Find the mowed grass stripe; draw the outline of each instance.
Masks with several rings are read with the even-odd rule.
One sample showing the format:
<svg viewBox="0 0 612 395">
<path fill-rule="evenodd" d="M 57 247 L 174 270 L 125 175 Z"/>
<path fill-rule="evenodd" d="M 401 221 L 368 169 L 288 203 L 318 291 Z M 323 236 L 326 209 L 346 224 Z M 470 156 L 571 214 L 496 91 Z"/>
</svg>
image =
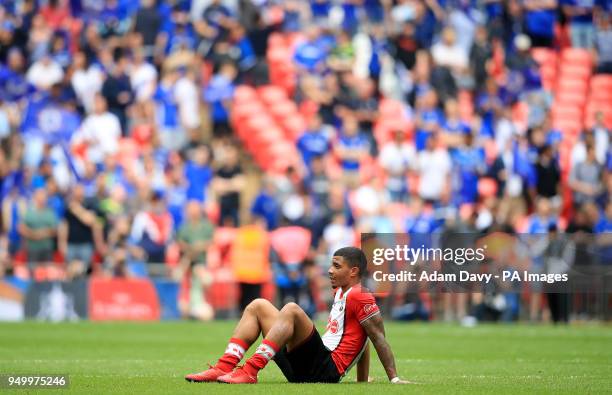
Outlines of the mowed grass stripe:
<svg viewBox="0 0 612 395">
<path fill-rule="evenodd" d="M 260 374 L 260 384 L 248 388 L 248 394 L 283 394 L 297 393 L 330 394 L 427 393 L 431 394 L 460 393 L 480 394 L 501 393 L 513 394 L 522 393 L 612 393 L 612 327 L 603 325 L 573 325 L 566 327 L 539 325 L 485 325 L 469 328 L 446 324 L 410 324 L 387 322 L 387 334 L 394 351 L 400 373 L 419 384 L 399 387 L 388 384 L 382 367 L 373 353 L 371 374 L 377 382 L 370 384 L 356 384 L 354 371 L 339 385 L 299 385 L 286 383 L 281 373 L 274 365 Z M 245 393 L 246 387 L 211 384 L 193 384 L 184 382 L 183 374 L 206 368 L 206 362 L 214 363 L 223 350 L 236 322 L 218 321 L 211 323 L 181 322 L 147 323 L 97 323 L 87 322 L 54 324 L 33 322 L 0 324 L 0 373 L 69 373 L 71 381 L 70 393 L 129 393 L 192 394 Z M 321 333 L 324 326 L 321 322 L 318 326 Z"/>
</svg>

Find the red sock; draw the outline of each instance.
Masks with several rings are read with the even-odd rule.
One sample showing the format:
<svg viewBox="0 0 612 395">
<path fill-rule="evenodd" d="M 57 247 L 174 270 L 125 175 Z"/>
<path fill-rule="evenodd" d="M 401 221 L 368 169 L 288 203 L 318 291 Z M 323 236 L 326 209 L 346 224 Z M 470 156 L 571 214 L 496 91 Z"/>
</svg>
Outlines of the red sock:
<svg viewBox="0 0 612 395">
<path fill-rule="evenodd" d="M 249 346 L 244 340 L 237 338 L 231 338 L 226 349 L 224 354 L 218 361 L 215 367 L 223 371 L 228 372 L 232 371 L 239 362 L 240 362 Z"/>
<path fill-rule="evenodd" d="M 263 369 L 267 364 L 275 355 L 280 349 L 280 348 L 277 344 L 270 340 L 264 339 L 261 345 L 257 349 L 254 355 L 249 358 L 245 364 L 245 371 L 252 376 L 256 376 L 259 370 Z"/>
</svg>

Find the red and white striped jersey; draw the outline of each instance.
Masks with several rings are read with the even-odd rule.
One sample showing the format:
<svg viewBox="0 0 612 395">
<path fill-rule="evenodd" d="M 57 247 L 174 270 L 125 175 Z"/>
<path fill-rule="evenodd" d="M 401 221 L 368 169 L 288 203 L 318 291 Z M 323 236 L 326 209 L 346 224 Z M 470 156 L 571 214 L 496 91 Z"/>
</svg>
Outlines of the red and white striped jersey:
<svg viewBox="0 0 612 395">
<path fill-rule="evenodd" d="M 380 312 L 373 295 L 359 285 L 355 285 L 343 293 L 341 288 L 336 291 L 333 305 L 328 320 L 326 331 L 322 338 L 323 343 L 332 353 L 332 358 L 340 374 L 345 375 L 352 366 L 357 362 L 367 343 L 367 334 L 360 324 Z"/>
</svg>

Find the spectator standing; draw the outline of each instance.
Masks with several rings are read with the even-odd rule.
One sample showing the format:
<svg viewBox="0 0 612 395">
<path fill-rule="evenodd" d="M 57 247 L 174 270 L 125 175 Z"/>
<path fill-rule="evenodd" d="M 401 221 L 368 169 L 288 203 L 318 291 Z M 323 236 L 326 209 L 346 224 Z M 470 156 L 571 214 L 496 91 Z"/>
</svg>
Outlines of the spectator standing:
<svg viewBox="0 0 612 395">
<path fill-rule="evenodd" d="M 437 135 L 433 135 L 427 140 L 426 149 L 420 152 L 417 159 L 417 171 L 419 175 L 419 184 L 418 191 L 420 198 L 430 203 L 439 203 L 441 199 L 450 192 L 448 189 L 450 185 L 450 175 L 452 163 L 450 156 L 447 150 L 439 145 L 439 139 Z"/>
<path fill-rule="evenodd" d="M 585 203 L 595 201 L 602 189 L 602 182 L 603 172 L 602 165 L 597 162 L 595 148 L 592 144 L 586 147 L 587 153 L 586 160 L 578 163 L 573 167 L 570 174 L 569 185 L 574 194 L 574 205 L 579 206 Z"/>
<path fill-rule="evenodd" d="M 127 74 L 129 61 L 126 55 L 120 54 L 117 61 L 111 65 L 111 69 L 107 71 L 109 74 L 102 86 L 101 92 L 108 104 L 108 110 L 117 117 L 120 123 L 122 131 L 126 133 L 128 125 L 127 110 L 134 100 L 130 79 Z"/>
<path fill-rule="evenodd" d="M 19 225 L 19 231 L 21 236 L 25 242 L 24 247 L 31 270 L 35 269 L 38 265 L 48 265 L 52 263 L 55 250 L 55 246 L 57 231 L 58 219 L 52 209 L 47 206 L 47 193 L 43 188 L 39 188 L 33 193 L 31 205 L 24 215 L 23 220 Z"/>
<path fill-rule="evenodd" d="M 102 227 L 92 206 L 85 199 L 84 188 L 80 185 L 76 185 L 73 189 L 66 210 L 64 217 L 59 228 L 58 243 L 59 251 L 63 253 L 68 264 L 68 274 L 69 278 L 73 278 L 86 274 L 91 267 L 96 244 L 100 246 L 102 239 Z"/>
<path fill-rule="evenodd" d="M 350 187 L 356 187 L 359 181 L 359 173 L 361 161 L 368 155 L 369 149 L 369 145 L 366 137 L 362 135 L 358 127 L 357 119 L 351 114 L 347 114 L 343 120 L 343 127 L 337 142 L 334 148 L 336 154 L 340 161 L 343 172 L 343 179 L 345 184 Z"/>
<path fill-rule="evenodd" d="M 131 241 L 135 246 L 139 247 L 141 256 L 147 263 L 165 263 L 166 259 L 166 250 L 173 237 L 173 229 L 172 218 L 167 209 L 161 193 L 155 192 L 150 199 L 148 207 L 142 210 L 135 216 L 130 235 Z"/>
<path fill-rule="evenodd" d="M 239 226 L 240 196 L 246 181 L 241 167 L 239 163 L 238 150 L 234 145 L 228 145 L 223 158 L 221 158 L 221 166 L 216 172 L 212 187 L 219 200 L 220 206 L 220 222 L 221 226 L 230 226 L 235 227 Z"/>
</svg>

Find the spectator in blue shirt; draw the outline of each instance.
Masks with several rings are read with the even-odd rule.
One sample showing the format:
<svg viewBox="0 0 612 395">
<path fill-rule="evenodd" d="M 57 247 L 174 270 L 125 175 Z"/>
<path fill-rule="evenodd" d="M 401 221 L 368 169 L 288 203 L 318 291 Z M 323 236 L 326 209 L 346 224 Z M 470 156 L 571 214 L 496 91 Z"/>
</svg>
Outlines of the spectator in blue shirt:
<svg viewBox="0 0 612 395">
<path fill-rule="evenodd" d="M 594 230 L 597 235 L 597 244 L 598 246 L 600 263 L 610 265 L 612 262 L 612 202 L 608 202 L 606 208 L 604 217 L 597 223 Z"/>
<path fill-rule="evenodd" d="M 369 151 L 369 145 L 366 137 L 362 134 L 358 128 L 358 123 L 356 118 L 351 114 L 346 114 L 343 123 L 343 127 L 335 147 L 335 151 L 340 160 L 345 183 L 350 186 L 356 186 L 359 180 L 359 173 L 361 160 L 367 156 Z"/>
<path fill-rule="evenodd" d="M 523 6 L 525 10 L 524 17 L 526 32 L 530 37 L 534 47 L 552 47 L 554 38 L 554 28 L 557 17 L 557 0 L 523 0 Z"/>
<path fill-rule="evenodd" d="M 201 202 L 206 202 L 206 191 L 213 176 L 213 171 L 209 165 L 210 157 L 210 152 L 208 147 L 204 145 L 201 145 L 192 150 L 192 158 L 185 164 L 185 177 L 188 181 L 187 194 L 187 200 L 193 200 Z"/>
<path fill-rule="evenodd" d="M 179 72 L 175 69 L 170 69 L 162 77 L 153 98 L 157 106 L 156 116 L 157 115 L 158 134 L 163 147 L 169 149 L 180 149 L 185 143 L 187 138 L 185 132 L 181 126 L 179 116 L 178 98 L 176 96 L 176 83 L 180 76 Z"/>
<path fill-rule="evenodd" d="M 188 13 L 179 5 L 175 5 L 170 11 L 162 9 L 160 12 L 163 16 L 161 29 L 157 38 L 157 46 L 163 50 L 166 56 L 180 49 L 196 50 L 197 41 L 196 34 L 193 27 L 190 22 Z"/>
<path fill-rule="evenodd" d="M 254 50 L 249 39 L 246 35 L 245 29 L 241 26 L 236 26 L 231 31 L 231 40 L 233 44 L 233 48 L 238 51 L 237 61 L 238 67 L 241 73 L 247 72 L 253 68 L 257 61 Z"/>
<path fill-rule="evenodd" d="M 593 13 L 595 4 L 595 0 L 561 0 L 562 10 L 570 24 L 570 34 L 572 47 L 576 47 L 589 49 L 593 47 L 594 39 Z"/>
<path fill-rule="evenodd" d="M 35 91 L 35 88 L 25 79 L 24 70 L 25 61 L 22 53 L 18 48 L 13 48 L 8 53 L 7 65 L 0 64 L 0 97 L 10 102 L 16 102 L 22 100 Z"/>
<path fill-rule="evenodd" d="M 298 68 L 307 72 L 322 72 L 324 67 L 324 63 L 327 56 L 325 49 L 320 46 L 318 42 L 320 35 L 319 28 L 315 26 L 310 26 L 306 32 L 306 41 L 299 45 L 296 49 L 294 55 L 294 62 L 297 64 Z"/>
<path fill-rule="evenodd" d="M 416 123 L 415 144 L 417 151 L 421 151 L 425 149 L 427 141 L 431 134 L 438 131 L 439 128 L 443 121 L 443 115 L 437 106 L 437 95 L 432 89 L 424 94 L 417 102 Z"/>
<path fill-rule="evenodd" d="M 464 136 L 471 134 L 471 129 L 469 125 L 461 120 L 459 110 L 458 102 L 454 99 L 449 99 L 444 103 L 445 113 L 445 118 L 441 125 L 441 131 L 448 146 L 455 147 L 462 145 L 464 141 Z"/>
<path fill-rule="evenodd" d="M 322 125 L 321 118 L 317 113 L 310 119 L 307 131 L 297 140 L 297 147 L 301 154 L 303 162 L 309 173 L 311 172 L 311 162 L 314 156 L 324 156 L 330 149 L 329 139 L 322 130 Z"/>
<path fill-rule="evenodd" d="M 415 248 L 427 248 L 432 246 L 433 241 L 432 234 L 438 230 L 443 223 L 441 220 L 436 218 L 431 207 L 425 207 L 423 200 L 418 197 L 414 197 L 411 203 L 411 213 L 407 218 L 405 224 L 405 232 L 410 235 L 410 247 Z"/>
<path fill-rule="evenodd" d="M 530 217 L 528 226 L 527 233 L 532 235 L 537 234 L 547 234 L 550 226 L 556 224 L 556 220 L 551 211 L 551 204 L 549 199 L 541 197 L 537 200 L 536 207 L 536 212 Z"/>
<path fill-rule="evenodd" d="M 310 7 L 312 16 L 315 21 L 326 21 L 332 5 L 330 0 L 310 0 Z"/>
<path fill-rule="evenodd" d="M 174 230 L 178 231 L 184 219 L 184 210 L 188 200 L 188 188 L 190 185 L 185 178 L 185 175 L 182 166 L 176 166 L 168 171 L 168 183 L 166 189 L 166 198 L 168 210 L 173 219 Z M 205 186 L 200 189 L 205 190 Z M 193 166 L 191 170 L 193 171 Z"/>
<path fill-rule="evenodd" d="M 213 134 L 218 137 L 231 134 L 231 127 L 229 123 L 229 116 L 231 103 L 234 93 L 235 87 L 234 80 L 237 74 L 235 66 L 231 63 L 225 63 L 220 66 L 219 72 L 213 76 L 208 86 L 204 92 L 204 99 L 210 106 L 211 117 L 213 122 Z"/>
<path fill-rule="evenodd" d="M 72 61 L 72 56 L 68 48 L 67 40 L 63 33 L 58 32 L 53 35 L 51 43 L 51 56 L 53 60 L 57 63 L 65 70 L 71 65 Z"/>
<path fill-rule="evenodd" d="M 269 231 L 276 229 L 278 227 L 280 207 L 275 197 L 275 189 L 273 181 L 269 178 L 264 178 L 260 192 L 256 197 L 251 208 L 251 214 L 257 217 L 263 218 L 265 220 L 267 229 Z"/>
<path fill-rule="evenodd" d="M 464 143 L 453 152 L 451 158 L 455 167 L 454 170 L 457 176 L 452 179 L 457 182 L 456 189 L 457 194 L 454 197 L 458 205 L 465 203 L 475 203 L 478 198 L 478 179 L 486 173 L 485 153 L 483 148 L 475 146 L 473 135 L 468 133 L 463 136 Z"/>
<path fill-rule="evenodd" d="M 221 0 L 212 0 L 209 6 L 203 11 L 203 19 L 209 29 L 210 27 L 214 33 L 215 38 L 221 38 L 225 37 L 231 28 L 236 24 L 232 14 L 231 10 L 225 6 Z"/>
<path fill-rule="evenodd" d="M 597 28 L 595 34 L 595 47 L 597 51 L 597 67 L 595 72 L 599 74 L 612 74 L 612 11 L 607 12 L 597 19 Z M 612 0 L 609 0 L 611 4 Z"/>
<path fill-rule="evenodd" d="M 493 78 L 489 78 L 486 83 L 485 91 L 477 97 L 475 105 L 476 106 L 476 110 L 480 116 L 482 121 L 480 134 L 491 138 L 495 137 L 495 125 L 497 120 L 497 116 L 501 113 L 504 105 L 498 85 Z"/>
</svg>

